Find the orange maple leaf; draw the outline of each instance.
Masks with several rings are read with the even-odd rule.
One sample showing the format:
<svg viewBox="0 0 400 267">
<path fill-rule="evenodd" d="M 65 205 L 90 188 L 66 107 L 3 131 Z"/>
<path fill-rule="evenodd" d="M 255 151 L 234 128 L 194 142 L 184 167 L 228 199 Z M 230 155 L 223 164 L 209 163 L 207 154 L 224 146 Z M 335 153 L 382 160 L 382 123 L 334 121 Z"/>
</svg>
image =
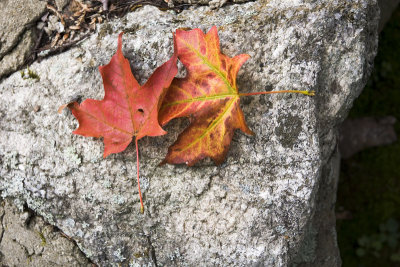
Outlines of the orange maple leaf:
<svg viewBox="0 0 400 267">
<path fill-rule="evenodd" d="M 175 39 L 178 57 L 187 70 L 187 77 L 174 79 L 162 105 L 159 117 L 162 126 L 174 118 L 192 116 L 194 121 L 179 136 L 176 142 L 169 148 L 168 153 L 163 163 L 170 163 L 174 164 L 185 163 L 190 166 L 203 158 L 211 157 L 217 165 L 223 162 L 227 153 L 235 129 L 239 129 L 248 134 L 254 134 L 246 124 L 243 113 L 240 107 L 240 96 L 236 84 L 236 76 L 243 63 L 250 57 L 246 53 L 230 58 L 220 52 L 219 40 L 216 27 L 214 25 L 206 35 L 199 29 L 194 29 L 190 31 L 176 30 Z"/>
<path fill-rule="evenodd" d="M 158 121 L 158 112 L 166 92 L 177 72 L 177 57 L 175 53 L 171 58 L 161 66 L 157 68 L 145 84 L 141 87 L 132 74 L 129 62 L 123 55 L 122 50 L 122 32 L 118 38 L 118 48 L 116 53 L 112 58 L 109 64 L 98 67 L 103 79 L 105 91 L 104 99 L 100 100 L 87 99 L 80 104 L 76 102 L 70 103 L 61 107 L 61 109 L 68 106 L 79 122 L 79 128 L 72 133 L 79 135 L 104 138 L 104 158 L 113 153 L 118 153 L 124 150 L 131 142 L 133 137 L 135 137 L 137 156 L 138 187 L 142 209 L 143 207 L 139 181 L 139 166 L 137 141 L 145 136 L 158 136 L 166 133 L 161 127 Z"/>
</svg>

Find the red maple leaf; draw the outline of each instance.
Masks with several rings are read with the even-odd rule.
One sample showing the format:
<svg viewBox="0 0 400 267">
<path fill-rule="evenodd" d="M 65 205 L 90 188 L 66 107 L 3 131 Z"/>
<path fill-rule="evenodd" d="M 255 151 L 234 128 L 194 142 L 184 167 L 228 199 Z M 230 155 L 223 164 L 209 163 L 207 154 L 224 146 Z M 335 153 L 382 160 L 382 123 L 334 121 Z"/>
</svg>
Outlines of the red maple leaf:
<svg viewBox="0 0 400 267">
<path fill-rule="evenodd" d="M 139 177 L 139 158 L 137 141 L 145 136 L 158 136 L 166 133 L 161 127 L 158 121 L 158 112 L 166 92 L 177 72 L 177 57 L 175 53 L 167 62 L 157 68 L 145 84 L 141 87 L 132 74 L 129 62 L 123 55 L 122 50 L 122 32 L 118 38 L 118 48 L 116 53 L 112 58 L 109 64 L 98 67 L 102 77 L 105 90 L 105 97 L 101 100 L 87 99 L 81 103 L 73 102 L 63 106 L 60 109 L 68 106 L 79 122 L 79 128 L 72 133 L 92 137 L 103 137 L 104 143 L 104 158 L 113 153 L 118 153 L 124 150 L 131 142 L 134 136 L 137 154 L 137 166 L 138 186 L 142 212 L 143 210 L 143 204 L 140 190 Z"/>
</svg>

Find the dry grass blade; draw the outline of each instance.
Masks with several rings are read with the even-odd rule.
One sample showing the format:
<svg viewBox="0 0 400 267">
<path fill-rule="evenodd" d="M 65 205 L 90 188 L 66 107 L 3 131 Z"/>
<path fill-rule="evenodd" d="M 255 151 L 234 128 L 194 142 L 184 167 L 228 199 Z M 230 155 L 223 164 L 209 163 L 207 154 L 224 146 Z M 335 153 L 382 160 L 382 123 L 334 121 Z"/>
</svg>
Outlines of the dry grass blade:
<svg viewBox="0 0 400 267">
<path fill-rule="evenodd" d="M 58 12 L 56 8 L 48 4 L 47 5 L 46 7 L 48 7 L 46 8 L 54 12 L 59 18 L 62 24 L 65 26 L 65 22 L 63 16 Z"/>
<path fill-rule="evenodd" d="M 60 33 L 57 33 L 55 37 L 52 41 L 51 43 L 51 47 L 52 47 L 56 46 L 58 41 L 60 38 Z"/>
<path fill-rule="evenodd" d="M 69 33 L 65 33 L 63 36 L 62 41 L 64 42 L 68 39 L 69 35 Z"/>
<path fill-rule="evenodd" d="M 68 28 L 71 30 L 80 30 L 81 28 L 81 27 L 76 25 L 72 25 Z"/>
<path fill-rule="evenodd" d="M 76 25 L 79 25 L 83 23 L 86 15 L 86 11 L 84 11 L 82 15 L 79 17 L 77 23 L 76 21 Z"/>
</svg>

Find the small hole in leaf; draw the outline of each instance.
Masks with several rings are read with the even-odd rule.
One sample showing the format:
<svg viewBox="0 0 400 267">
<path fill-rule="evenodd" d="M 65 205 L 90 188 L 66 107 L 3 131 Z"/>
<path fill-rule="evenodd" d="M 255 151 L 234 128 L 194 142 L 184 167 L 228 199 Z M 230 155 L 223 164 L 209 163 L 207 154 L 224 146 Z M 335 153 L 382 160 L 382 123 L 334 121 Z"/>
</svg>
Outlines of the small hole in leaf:
<svg viewBox="0 0 400 267">
<path fill-rule="evenodd" d="M 137 110 L 141 113 L 144 113 L 144 110 L 143 109 L 139 109 Z"/>
</svg>

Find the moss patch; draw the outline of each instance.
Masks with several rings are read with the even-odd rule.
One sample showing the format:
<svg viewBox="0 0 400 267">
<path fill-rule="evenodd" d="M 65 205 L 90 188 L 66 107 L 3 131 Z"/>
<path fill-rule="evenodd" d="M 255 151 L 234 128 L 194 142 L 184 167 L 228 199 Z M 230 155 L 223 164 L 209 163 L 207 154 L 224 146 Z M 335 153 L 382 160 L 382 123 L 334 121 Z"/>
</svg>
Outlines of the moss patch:
<svg viewBox="0 0 400 267">
<path fill-rule="evenodd" d="M 26 73 L 24 70 L 20 71 L 21 77 L 21 78 L 25 80 L 26 79 L 33 79 L 39 81 L 40 81 L 40 79 L 39 75 L 28 67 Z"/>
<path fill-rule="evenodd" d="M 400 266 L 400 264 L 393 255 L 400 251 L 400 239 L 394 246 L 383 240 L 382 226 L 389 221 L 400 222 L 400 143 L 398 140 L 394 145 L 369 149 L 358 154 L 347 160 L 342 161 L 338 193 L 337 209 L 343 209 L 351 213 L 351 219 L 337 221 L 338 241 L 344 266 Z M 350 112 L 350 117 L 379 116 L 393 115 L 400 121 L 400 9 L 399 7 L 380 36 L 378 54 L 375 60 L 375 69 L 366 87 Z M 400 124 L 396 123 L 395 127 L 398 134 L 400 133 Z M 369 246 L 375 246 L 379 249 L 364 249 Z M 366 245 L 365 240 L 371 241 Z"/>
</svg>

